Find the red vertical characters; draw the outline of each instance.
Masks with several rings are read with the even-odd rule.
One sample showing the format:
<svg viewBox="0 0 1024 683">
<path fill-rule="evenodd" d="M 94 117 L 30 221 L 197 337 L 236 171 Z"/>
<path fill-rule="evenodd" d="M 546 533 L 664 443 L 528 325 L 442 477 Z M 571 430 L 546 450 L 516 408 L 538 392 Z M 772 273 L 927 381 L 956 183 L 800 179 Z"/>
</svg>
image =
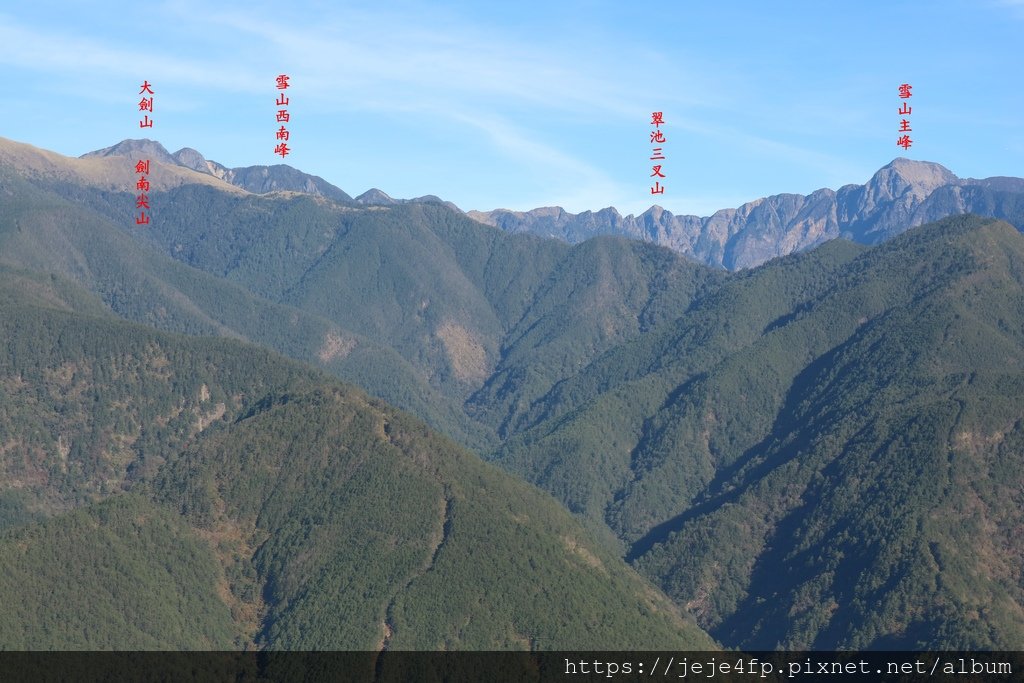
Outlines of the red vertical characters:
<svg viewBox="0 0 1024 683">
<path fill-rule="evenodd" d="M 665 158 L 662 145 L 668 140 L 659 126 L 664 125 L 663 112 L 652 112 L 650 125 L 654 125 L 654 130 L 650 134 L 650 141 L 652 145 L 652 155 L 649 160 L 664 160 Z M 654 184 L 650 189 L 651 194 L 664 194 L 665 187 L 661 185 L 659 179 L 663 179 L 667 177 L 662 170 L 663 164 L 652 165 L 652 172 L 649 177 L 655 178 Z"/>
<path fill-rule="evenodd" d="M 912 85 L 903 82 L 898 89 L 899 96 L 903 101 L 901 108 L 897 111 L 901 117 L 899 131 L 901 134 L 897 141 L 897 146 L 901 146 L 905 150 L 909 149 L 913 142 L 908 133 L 912 131 L 909 118 L 912 112 L 912 107 L 909 106 L 907 101 L 912 95 Z"/>
<path fill-rule="evenodd" d="M 290 132 L 283 124 L 290 122 L 290 115 L 286 107 L 288 106 L 290 101 L 289 97 L 285 95 L 284 90 L 290 87 L 289 81 L 290 77 L 284 73 L 276 77 L 276 87 L 280 92 L 276 101 L 277 110 L 276 121 L 281 124 L 276 133 L 276 139 L 279 141 L 274 148 L 274 153 L 279 155 L 283 158 L 291 152 L 288 143 L 290 136 Z"/>
<path fill-rule="evenodd" d="M 136 206 L 138 213 L 135 219 L 135 225 L 146 225 L 150 224 L 151 216 L 147 212 L 150 208 L 149 198 L 148 194 L 150 190 L 150 159 L 139 159 L 134 166 L 134 171 L 137 175 L 135 189 L 137 193 Z M 153 128 L 153 121 L 149 116 L 154 110 L 154 94 L 152 86 L 147 79 L 140 86 L 139 94 L 142 96 L 138 104 L 138 110 L 144 112 L 143 119 L 139 121 L 139 128 Z"/>
</svg>

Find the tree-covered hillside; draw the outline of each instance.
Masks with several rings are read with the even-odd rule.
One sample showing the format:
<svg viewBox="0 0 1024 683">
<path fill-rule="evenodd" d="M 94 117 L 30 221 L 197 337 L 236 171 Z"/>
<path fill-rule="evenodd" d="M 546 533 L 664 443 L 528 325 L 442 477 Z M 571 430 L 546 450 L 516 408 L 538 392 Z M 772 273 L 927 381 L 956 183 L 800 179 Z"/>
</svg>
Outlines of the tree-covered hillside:
<svg viewBox="0 0 1024 683">
<path fill-rule="evenodd" d="M 217 540 L 220 554 L 238 560 L 227 567 L 238 603 L 265 616 L 252 637 L 260 647 L 295 649 L 503 649 L 672 646 L 705 647 L 710 643 L 670 602 L 647 587 L 614 556 L 596 546 L 555 501 L 425 429 L 421 423 L 350 392 L 330 388 L 269 397 L 236 423 L 185 453 L 151 483 L 157 498 L 179 509 L 194 526 Z"/>
<path fill-rule="evenodd" d="M 725 643 L 757 648 L 965 647 L 1012 648 L 1024 641 L 1020 526 L 1023 522 L 1021 442 L 1024 396 L 1024 236 L 1004 222 L 958 217 L 913 230 L 861 255 L 840 246 L 782 260 L 733 279 L 667 330 L 608 354 L 554 398 L 564 402 L 558 416 L 507 442 L 498 460 L 549 490 L 596 526 L 602 523 L 623 542 L 626 555 Z"/>
<path fill-rule="evenodd" d="M 14 608 L 0 627 L 3 648 L 213 649 L 246 646 L 293 649 L 527 649 L 640 647 L 702 648 L 714 644 L 677 606 L 602 547 L 553 499 L 429 430 L 424 424 L 315 371 L 239 341 L 172 335 L 104 316 L 68 312 L 69 303 L 90 298 L 66 283 L 9 273 L 4 279 L 0 326 L 8 347 L 0 359 L 0 502 L 4 577 L 0 592 Z"/>
<path fill-rule="evenodd" d="M 606 350 L 677 316 L 693 297 L 722 278 L 719 272 L 687 261 L 663 248 L 611 237 L 573 248 L 529 235 L 512 235 L 480 224 L 439 203 L 357 207 L 299 193 L 249 195 L 204 181 L 152 192 L 153 204 L 161 206 L 157 222 L 142 230 L 131 225 L 134 196 L 58 177 L 39 178 L 12 168 L 4 175 L 12 195 L 7 226 L 0 225 L 5 264 L 61 274 L 95 292 L 119 315 L 164 329 L 189 333 L 235 336 L 266 345 L 291 357 L 312 362 L 417 415 L 466 444 L 486 450 L 522 426 L 534 402 Z"/>
<path fill-rule="evenodd" d="M 375 342 L 321 316 L 256 296 L 235 284 L 183 264 L 161 254 L 125 230 L 131 203 L 124 203 L 125 195 L 60 181 L 43 182 L 29 175 L 27 179 L 15 169 L 0 168 L 0 187 L 3 191 L 0 216 L 0 266 L 62 276 L 95 294 L 114 314 L 168 331 L 239 338 L 261 344 L 293 358 L 309 362 L 368 389 L 392 403 L 411 410 L 467 443 L 479 443 L 486 434 L 430 385 L 426 375 L 387 344 Z M 95 204 L 112 213 L 109 217 L 94 209 Z M 238 200 L 233 191 L 223 201 Z"/>
<path fill-rule="evenodd" d="M 1024 331 L 1024 236 L 1007 223 L 959 215 L 904 232 L 895 212 L 885 220 L 891 239 L 871 248 L 838 239 L 737 274 L 713 270 L 663 248 L 607 236 L 572 245 L 483 226 L 441 203 L 410 202 L 366 207 L 293 192 L 255 196 L 180 167 L 158 193 L 160 223 L 142 231 L 129 225 L 132 196 L 101 182 L 104 159 L 22 161 L 0 140 L 0 157 L 16 160 L 0 173 L 0 331 L 8 342 L 0 367 L 0 522 L 11 533 L 129 491 L 176 513 L 215 551 L 221 596 L 234 618 L 236 641 L 271 647 L 538 647 L 575 643 L 551 619 L 563 608 L 580 616 L 574 628 L 594 641 L 625 648 L 640 619 L 661 642 L 693 635 L 674 609 L 689 610 L 724 645 L 760 648 L 1015 648 L 1024 645 L 1022 450 Z M 371 395 L 409 410 L 441 433 L 551 494 L 576 520 L 446 440 L 428 434 L 384 405 L 242 341 L 256 342 L 360 385 Z M 972 201 L 1016 213 L 1014 181 L 989 179 Z M 624 558 L 676 601 L 668 608 L 623 570 Z M 237 340 L 166 336 L 151 328 Z M 312 585 L 330 592 L 330 611 Z"/>
<path fill-rule="evenodd" d="M 0 621 L 0 646 L 5 650 L 147 650 L 155 649 L 218 650 L 237 648 L 243 643 L 228 607 L 219 595 L 219 568 L 208 545 L 194 533 L 180 517 L 137 496 L 121 495 L 40 522 L 0 534 L 0 599 L 6 607 Z"/>
</svg>

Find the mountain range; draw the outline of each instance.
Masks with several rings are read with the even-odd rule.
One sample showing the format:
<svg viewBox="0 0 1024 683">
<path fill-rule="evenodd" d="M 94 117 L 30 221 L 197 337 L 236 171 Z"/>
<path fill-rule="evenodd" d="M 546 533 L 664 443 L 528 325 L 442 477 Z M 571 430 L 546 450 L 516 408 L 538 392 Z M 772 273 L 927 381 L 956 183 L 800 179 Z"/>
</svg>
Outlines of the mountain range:
<svg viewBox="0 0 1024 683">
<path fill-rule="evenodd" d="M 530 232 L 578 243 L 596 235 L 615 234 L 659 244 L 707 264 L 732 270 L 755 267 L 773 258 L 808 249 L 839 237 L 865 244 L 877 244 L 909 228 L 954 214 L 971 213 L 1000 218 L 1024 230 L 1024 178 L 961 179 L 937 163 L 898 158 L 878 171 L 865 185 L 846 185 L 837 190 L 821 189 L 809 195 L 781 194 L 754 200 L 734 209 L 723 209 L 707 217 L 675 215 L 656 205 L 638 216 L 622 216 L 613 207 L 573 215 L 556 206 L 522 212 L 502 210 L 468 212 L 471 218 L 513 232 Z"/>
<path fill-rule="evenodd" d="M 171 154 L 158 142 L 147 139 L 135 140 L 125 140 L 112 146 L 84 154 L 81 159 L 112 157 L 146 158 L 170 166 L 179 166 L 217 178 L 252 193 L 261 194 L 277 191 L 291 191 L 326 197 L 339 202 L 353 202 L 352 197 L 340 189 L 319 177 L 306 174 L 285 164 L 228 168 L 214 161 L 209 161 L 199 152 L 191 148 L 183 148 Z"/>
<path fill-rule="evenodd" d="M 1009 218 L 1016 212 L 1019 180 L 957 181 L 921 162 L 896 161 L 860 190 L 844 188 L 822 202 L 862 207 L 855 241 L 839 236 L 733 273 L 644 240 L 604 234 L 576 243 L 490 227 L 441 202 L 338 199 L 297 189 L 255 193 L 182 163 L 190 154 L 154 154 L 153 224 L 135 227 L 132 170 L 118 153 L 74 159 L 0 140 L 0 258 L 8 349 L 0 391 L 0 461 L 8 474 L 0 502 L 9 548 L 46 538 L 35 554 L 10 554 L 11 577 L 40 576 L 22 613 L 0 638 L 11 645 L 224 647 L 509 648 L 674 646 L 810 649 L 1020 648 L 1024 643 L 1024 461 L 1024 235 L 1011 223 L 975 215 L 938 216 L 941 196 L 986 197 Z M 45 601 L 45 585 L 69 580 L 48 557 L 109 542 L 130 572 L 111 576 L 99 556 L 83 555 L 85 580 L 113 587 L 101 602 Z M 142 616 L 119 622 L 114 610 L 136 583 L 150 602 L 130 614 L 166 614 L 174 603 L 213 606 L 161 635 Z M 87 640 L 77 612 L 89 612 L 108 628 L 102 640 Z M 157 565 L 178 567 L 195 581 L 162 580 Z M 941 220 L 913 227 L 900 211 Z M 581 617 L 572 624 L 552 620 L 565 609 Z M 502 539 L 481 556 L 483 539 Z"/>
<path fill-rule="evenodd" d="M 371 188 L 354 199 L 342 190 L 320 177 L 304 173 L 286 164 L 229 168 L 207 159 L 197 150 L 185 147 L 171 154 L 158 142 L 147 139 L 135 140 L 125 140 L 112 146 L 84 154 L 80 158 L 86 159 L 94 157 L 122 157 L 147 158 L 168 165 L 176 165 L 209 175 L 254 194 L 290 191 L 325 197 L 340 203 L 371 205 L 390 205 L 414 202 L 442 203 L 458 211 L 454 205 L 433 195 L 428 195 L 412 199 L 397 199 L 376 188 Z"/>
<path fill-rule="evenodd" d="M 703 263 L 731 270 L 754 267 L 771 259 L 807 249 L 839 237 L 864 244 L 876 244 L 915 226 L 954 214 L 972 213 L 1000 218 L 1024 230 L 1024 178 L 961 179 L 938 163 L 898 158 L 875 173 L 865 185 L 850 184 L 835 190 L 824 188 L 807 195 L 780 194 L 754 200 L 734 209 L 722 209 L 707 217 L 674 214 L 656 205 L 638 216 L 623 216 L 613 207 L 573 214 L 557 206 L 524 211 L 494 210 L 465 212 L 471 219 L 514 233 L 528 232 L 577 244 L 597 235 L 616 235 L 662 245 Z M 186 147 L 171 155 L 160 144 L 149 140 L 126 140 L 111 147 L 88 153 L 82 157 L 142 155 L 212 175 L 249 192 L 294 191 L 365 205 L 394 205 L 404 203 L 441 203 L 460 213 L 460 208 L 433 195 L 404 200 L 396 199 L 374 187 L 354 199 L 318 176 L 307 175 L 287 165 L 259 166 L 229 169 Z"/>
</svg>

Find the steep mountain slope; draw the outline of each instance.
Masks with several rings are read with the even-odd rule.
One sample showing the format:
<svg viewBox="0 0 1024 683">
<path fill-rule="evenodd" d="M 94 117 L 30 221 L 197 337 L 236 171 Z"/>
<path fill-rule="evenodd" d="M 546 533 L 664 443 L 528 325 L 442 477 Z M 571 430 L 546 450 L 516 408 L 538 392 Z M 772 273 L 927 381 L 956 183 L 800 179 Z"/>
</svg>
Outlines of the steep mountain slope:
<svg viewBox="0 0 1024 683">
<path fill-rule="evenodd" d="M 151 192 L 156 218 L 151 230 L 127 230 L 127 235 L 154 245 L 172 257 L 286 307 L 280 315 L 261 315 L 258 334 L 242 319 L 224 320 L 229 309 L 210 311 L 223 297 L 199 301 L 201 311 L 229 330 L 301 359 L 316 361 L 395 404 L 410 409 L 463 442 L 480 447 L 495 444 L 497 431 L 507 433 L 532 401 L 610 347 L 676 315 L 714 275 L 651 245 L 638 245 L 619 239 L 573 249 L 552 240 L 510 235 L 481 225 L 440 204 L 416 202 L 355 208 L 306 194 L 255 196 L 221 191 L 213 185 L 196 183 Z M 57 181 L 31 179 L 33 189 L 88 208 L 114 225 L 133 210 L 134 195 Z M 118 313 L 180 331 L 212 331 L 153 319 L 151 310 Z M 294 330 L 295 308 L 320 325 L 318 330 Z M 67 273 L 67 264 L 34 261 L 33 266 Z M 172 286 L 196 300 L 198 295 L 176 280 Z M 124 142 L 105 153 L 111 156 L 127 149 Z M 218 288 L 206 277 L 202 291 Z M 40 229 L 26 231 L 34 239 Z"/>
<path fill-rule="evenodd" d="M 261 403 L 251 413 L 172 464 L 153 484 L 163 500 L 177 504 L 195 526 L 219 536 L 251 538 L 259 548 L 252 559 L 268 608 L 255 640 L 260 646 L 293 649 L 494 649 L 548 647 L 638 647 L 658 642 L 708 645 L 667 600 L 651 592 L 615 558 L 588 542 L 582 531 L 555 502 L 425 430 L 418 422 L 345 392 L 317 390 L 310 393 L 289 393 Z M 570 613 L 574 626 L 566 628 L 563 621 Z"/>
<path fill-rule="evenodd" d="M 316 376 L 312 368 L 286 363 L 270 363 L 270 352 L 242 345 L 238 341 L 167 336 L 143 326 L 124 323 L 111 315 L 91 316 L 69 310 L 69 304 L 87 296 L 65 282 L 54 287 L 72 295 L 40 303 L 33 301 L 38 283 L 32 279 L 4 277 L 0 305 L 0 334 L 6 342 L 0 361 L 0 471 L 8 521 L 54 514 L 126 490 L 138 478 L 151 475 L 163 462 L 203 430 L 235 415 L 255 395 Z"/>
<path fill-rule="evenodd" d="M 669 538 L 643 561 L 650 572 L 668 574 L 667 585 L 706 584 L 709 566 L 722 561 L 723 543 L 685 571 L 672 557 L 685 547 L 692 559 L 693 539 L 729 527 L 733 540 L 763 548 L 755 561 L 713 580 L 722 586 L 707 603 L 708 615 L 718 612 L 723 638 L 740 638 L 749 645 L 885 647 L 1012 648 L 1024 641 L 1024 595 L 1020 560 L 1022 556 L 1021 441 L 1024 431 L 1024 296 L 1024 242 L 1013 227 L 958 218 L 933 235 L 911 233 L 864 259 L 871 275 L 891 271 L 909 250 L 930 254 L 925 266 L 909 273 L 921 284 L 801 374 L 765 442 L 722 478 L 697 505 Z M 744 593 L 733 611 L 727 604 Z M 740 517 L 747 521 L 740 529 L 732 525 Z"/>
<path fill-rule="evenodd" d="M 387 345 L 373 341 L 323 317 L 256 296 L 234 284 L 182 264 L 156 252 L 142 240 L 133 239 L 118 222 L 133 212 L 133 198 L 122 190 L 111 191 L 64 179 L 69 177 L 57 159 L 50 164 L 46 177 L 37 177 L 20 165 L 0 169 L 0 265 L 62 275 L 96 293 L 109 308 L 123 317 L 170 331 L 230 336 L 255 341 L 295 358 L 316 364 L 340 376 L 367 387 L 376 394 L 410 409 L 468 443 L 478 443 L 480 431 L 454 407 L 442 400 L 415 368 Z M 231 205 L 265 200 L 228 191 L 193 183 L 185 187 L 201 188 Z M 87 163 L 100 169 L 109 159 L 71 160 L 73 169 Z M 313 202 L 313 198 L 299 197 L 297 201 Z"/>
<path fill-rule="evenodd" d="M 1021 571 L 1021 440 L 1024 417 L 1024 236 L 1006 224 L 967 216 L 919 228 L 859 256 L 848 248 L 790 257 L 728 282 L 667 330 L 610 353 L 562 390 L 555 417 L 507 443 L 500 461 L 548 489 L 595 525 L 603 523 L 626 543 L 628 555 L 725 643 L 754 648 L 1017 647 L 1024 637 L 1024 595 Z"/>
<path fill-rule="evenodd" d="M 0 582 L 0 595 L 17 595 L 18 610 L 0 624 L 3 647 L 221 648 L 252 642 L 267 648 L 507 648 L 710 647 L 713 643 L 669 601 L 616 558 L 592 543 L 580 526 L 555 501 L 436 435 L 419 422 L 307 368 L 236 341 L 174 336 L 109 318 L 68 313 L 58 299 L 44 306 L 26 302 L 18 287 L 39 288 L 32 278 L 8 278 L 1 319 L 9 348 L 0 361 L 1 494 L 8 530 L 0 536 L 6 580 Z M 91 581 L 102 585 L 100 592 L 84 589 Z"/>
<path fill-rule="evenodd" d="M 160 162 L 166 152 L 157 142 L 147 140 L 129 141 L 122 143 L 117 154 L 86 158 L 72 158 L 0 137 L 0 169 L 9 172 L 15 172 L 24 179 L 33 182 L 70 185 L 98 190 L 126 193 L 135 186 L 138 177 L 135 172 L 134 163 L 129 162 L 135 152 L 143 150 L 154 156 L 154 163 L 161 164 L 160 187 L 170 188 L 185 184 L 198 184 L 214 186 L 225 192 L 241 194 L 245 192 L 210 175 L 197 173 L 185 166 Z M 120 220 L 127 221 L 134 210 L 133 204 L 130 210 L 121 216 Z"/>
<path fill-rule="evenodd" d="M 939 164 L 898 158 L 878 171 L 865 185 L 847 185 L 836 191 L 825 188 L 808 195 L 782 194 L 755 200 L 734 209 L 723 209 L 709 217 L 677 216 L 657 206 L 638 216 L 622 216 L 613 208 L 573 215 L 555 206 L 524 212 L 501 210 L 467 213 L 470 217 L 511 232 L 529 232 L 560 238 L 574 244 L 599 234 L 616 234 L 664 245 L 703 262 L 732 270 L 754 267 L 776 257 L 812 248 L 827 240 L 843 237 L 866 244 L 877 244 L 909 228 L 955 214 L 970 213 L 1001 218 L 1024 230 L 1024 178 L 960 179 Z"/>
<path fill-rule="evenodd" d="M 823 346 L 821 335 L 776 337 L 766 351 L 750 353 L 766 331 L 791 317 L 814 292 L 826 292 L 836 277 L 864 248 L 839 240 L 805 255 L 787 257 L 760 269 L 732 277 L 693 303 L 680 317 L 648 334 L 611 349 L 537 401 L 530 426 L 508 439 L 496 455 L 499 462 L 547 489 L 590 523 L 593 532 L 608 526 L 629 543 L 667 516 L 685 511 L 693 495 L 710 481 L 719 461 L 738 457 L 770 423 L 771 409 L 753 401 L 776 401 L 807 357 L 806 346 Z M 780 347 L 794 354 L 783 368 L 765 353 L 780 354 Z M 753 382 L 766 391 L 755 394 L 748 389 Z M 828 334 L 840 339 L 841 329 Z"/>
<path fill-rule="evenodd" d="M 299 197 L 253 205 L 199 188 L 179 188 L 166 200 L 169 207 L 203 206 L 203 213 L 168 214 L 166 230 L 151 234 L 168 253 L 208 272 L 232 280 L 256 293 L 331 320 L 342 327 L 393 348 L 459 411 L 468 399 L 468 414 L 489 430 L 506 431 L 520 408 L 605 350 L 677 314 L 697 291 L 716 279 L 712 272 L 656 247 L 611 238 L 575 248 L 529 236 L 512 236 L 480 225 L 438 204 L 411 204 L 353 210 Z"/>
<path fill-rule="evenodd" d="M 485 383 L 470 399 L 466 408 L 474 418 L 496 428 L 500 437 L 507 438 L 546 417 L 548 406 L 543 398 L 563 382 L 568 382 L 602 354 L 626 341 L 650 334 L 680 316 L 694 299 L 719 286 L 724 277 L 715 271 L 680 259 L 670 252 L 614 237 L 600 237 L 577 246 L 564 256 L 539 288 L 527 310 L 506 335 L 499 361 Z"/>
</svg>

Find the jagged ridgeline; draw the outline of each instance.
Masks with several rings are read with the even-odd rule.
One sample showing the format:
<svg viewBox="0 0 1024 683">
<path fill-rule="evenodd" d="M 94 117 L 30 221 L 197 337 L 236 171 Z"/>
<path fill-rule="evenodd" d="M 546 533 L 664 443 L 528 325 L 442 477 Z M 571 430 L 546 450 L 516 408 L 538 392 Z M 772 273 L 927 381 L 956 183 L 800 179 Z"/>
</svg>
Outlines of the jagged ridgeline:
<svg viewBox="0 0 1024 683">
<path fill-rule="evenodd" d="M 705 263 L 734 270 L 755 267 L 777 257 L 803 251 L 840 236 L 864 244 L 878 244 L 910 228 L 951 215 L 970 213 L 999 218 L 1024 229 L 1024 179 L 1004 177 L 982 179 L 960 178 L 938 163 L 898 158 L 875 173 L 865 185 L 849 184 L 835 190 L 824 188 L 807 195 L 787 193 L 756 199 L 733 209 L 721 209 L 710 216 L 676 215 L 655 205 L 638 216 L 621 216 L 613 207 L 571 215 L 559 207 L 548 207 L 520 213 L 504 210 L 467 212 L 470 217 L 511 232 L 529 232 L 556 237 L 574 244 L 601 234 L 623 235 L 660 244 Z"/>
<path fill-rule="evenodd" d="M 310 369 L 240 342 L 171 335 L 114 319 L 88 294 L 59 278 L 0 270 L 0 331 L 7 345 L 0 359 L 0 516 L 0 598 L 8 608 L 0 621 L 0 646 L 6 648 L 227 648 L 245 646 L 298 649 L 711 647 L 712 641 L 659 592 L 599 545 L 554 500 L 430 431 L 420 422 Z"/>
</svg>

